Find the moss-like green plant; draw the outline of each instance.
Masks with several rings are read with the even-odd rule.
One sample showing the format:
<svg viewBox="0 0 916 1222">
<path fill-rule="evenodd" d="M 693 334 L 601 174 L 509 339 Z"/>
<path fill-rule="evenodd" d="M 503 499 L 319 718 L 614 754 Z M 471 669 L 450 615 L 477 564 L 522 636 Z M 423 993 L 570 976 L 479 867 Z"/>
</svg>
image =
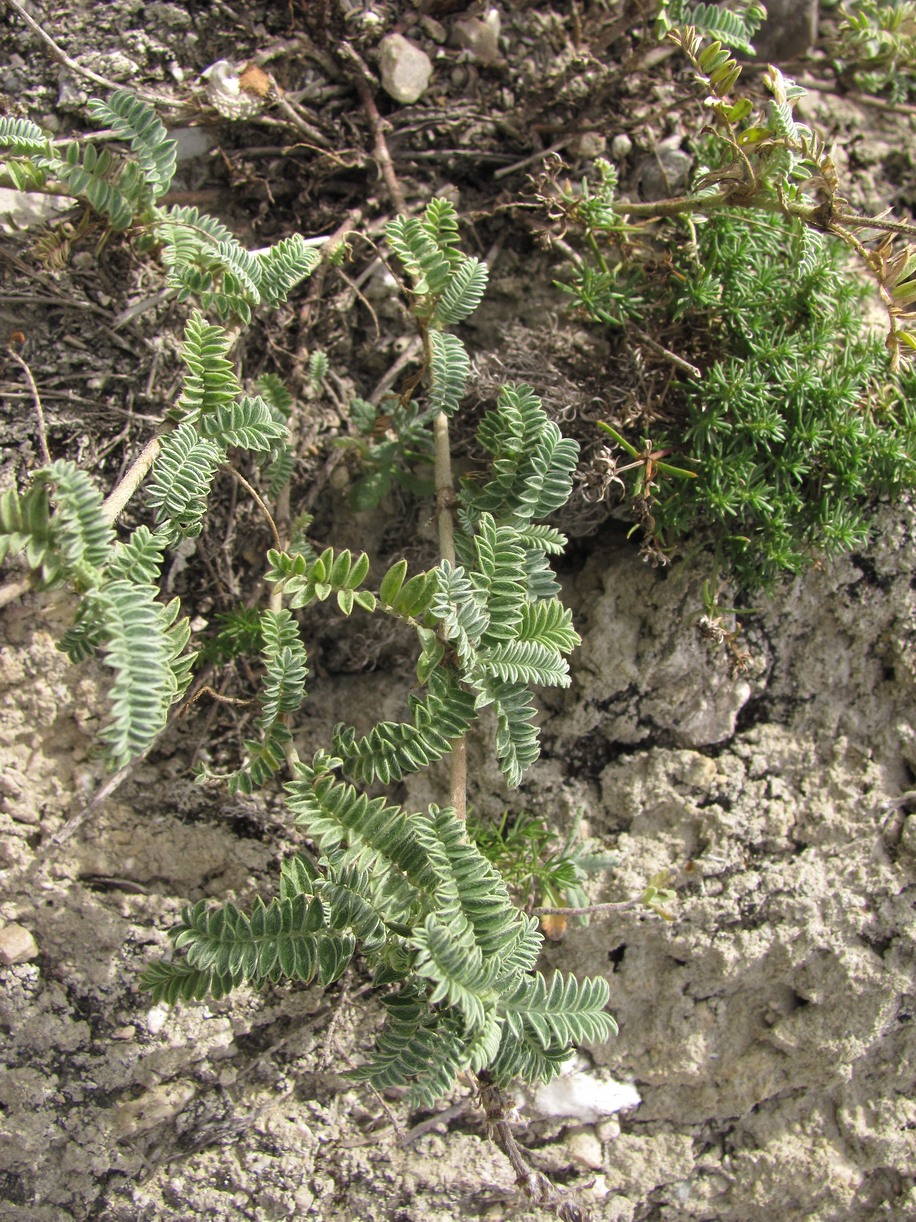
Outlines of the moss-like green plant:
<svg viewBox="0 0 916 1222">
<path fill-rule="evenodd" d="M 681 377 L 669 388 L 653 440 L 658 451 L 688 459 L 692 481 L 666 477 L 663 462 L 651 492 L 655 542 L 662 549 L 698 535 L 713 540 L 724 567 L 749 589 L 767 586 L 782 572 L 798 572 L 818 557 L 849 550 L 866 542 L 875 497 L 896 494 L 916 481 L 915 375 L 909 366 L 892 377 L 883 341 L 865 326 L 861 309 L 870 289 L 852 274 L 844 250 L 825 243 L 804 247 L 799 230 L 777 219 L 720 214 L 697 226 L 695 240 L 675 248 L 664 273 L 653 280 L 654 303 L 644 313 L 641 325 L 700 370 L 700 377 Z"/>
<path fill-rule="evenodd" d="M 713 542 L 724 570 L 749 589 L 767 586 L 782 572 L 798 572 L 819 556 L 848 550 L 866 542 L 873 499 L 898 493 L 916 482 L 914 397 L 916 377 L 909 366 L 893 374 L 885 346 L 863 320 L 869 285 L 857 277 L 843 248 L 784 218 L 738 211 L 717 212 L 680 231 L 671 226 L 649 244 L 630 246 L 630 259 L 612 264 L 591 232 L 596 254 L 581 263 L 566 288 L 587 317 L 654 337 L 661 363 L 673 358 L 673 373 L 657 403 L 651 441 L 631 442 L 612 425 L 605 429 L 633 461 L 622 465 L 652 551 L 663 554 L 697 537 Z M 626 237 L 616 216 L 608 230 L 617 242 Z M 614 176 L 604 167 L 605 190 Z"/>
<path fill-rule="evenodd" d="M 550 829 L 542 817 L 530 812 L 522 812 L 515 817 L 506 811 L 497 823 L 469 815 L 469 834 L 485 856 L 499 871 L 516 902 L 528 910 L 541 906 L 549 908 L 584 908 L 589 902 L 584 887 L 589 875 L 615 864 L 617 857 L 604 851 L 595 840 L 580 840 L 581 813 L 564 840 Z M 565 916 L 542 917 L 542 925 L 550 937 L 559 938 L 565 928 Z M 574 918 L 581 924 L 588 924 L 587 913 Z"/>
<path fill-rule="evenodd" d="M 631 461 L 622 463 L 649 554 L 661 560 L 688 540 L 713 543 L 722 575 L 752 589 L 769 586 L 780 573 L 799 571 L 819 557 L 861 545 L 867 537 L 871 505 L 878 496 L 893 496 L 914 483 L 914 375 L 900 360 L 916 343 L 911 327 L 916 291 L 916 252 L 910 245 L 893 252 L 894 233 L 910 228 L 889 222 L 878 245 L 867 246 L 852 232 L 862 226 L 840 199 L 835 168 L 821 138 L 794 117 L 794 106 L 804 91 L 771 66 L 764 80 L 773 97 L 766 114 L 758 115 L 750 98 L 732 97 L 741 69 L 718 40 L 706 45 L 695 28 L 668 30 L 693 65 L 715 133 L 698 150 L 703 162 L 690 195 L 640 205 L 618 198 L 616 170 L 605 161 L 597 164 L 597 180 L 575 187 L 547 180 L 541 194 L 565 233 L 574 268 L 564 287 L 584 316 L 623 332 L 623 342 L 640 346 L 649 365 L 665 371 L 644 418 L 644 434 L 627 436 L 622 422 L 608 420 L 606 428 Z M 892 322 L 885 346 L 864 323 L 867 290 L 849 262 L 849 251 L 864 259 Z"/>
</svg>

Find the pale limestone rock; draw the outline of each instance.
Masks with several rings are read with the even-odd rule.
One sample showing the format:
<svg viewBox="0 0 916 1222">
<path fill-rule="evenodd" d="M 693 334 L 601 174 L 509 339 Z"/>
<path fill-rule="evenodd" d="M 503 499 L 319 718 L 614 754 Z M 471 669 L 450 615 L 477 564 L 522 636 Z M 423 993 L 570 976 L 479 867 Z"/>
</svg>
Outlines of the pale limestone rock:
<svg viewBox="0 0 916 1222">
<path fill-rule="evenodd" d="M 583 1127 L 570 1132 L 566 1137 L 565 1142 L 571 1158 L 577 1164 L 589 1170 L 601 1170 L 603 1166 L 603 1149 L 602 1144 L 595 1131 L 590 1128 Z"/>
<path fill-rule="evenodd" d="M 456 22 L 453 28 L 456 41 L 460 47 L 467 51 L 480 63 L 485 66 L 491 66 L 501 61 L 499 42 L 501 26 L 500 17 L 497 9 L 490 9 L 484 18 L 472 17 L 464 18 Z"/>
<path fill-rule="evenodd" d="M 633 147 L 633 143 L 629 135 L 625 133 L 619 133 L 612 138 L 610 149 L 611 157 L 616 161 L 620 161 L 626 158 L 631 152 Z"/>
<path fill-rule="evenodd" d="M 530 1098 L 530 1110 L 545 1118 L 569 1118 L 584 1124 L 593 1124 L 616 1112 L 638 1106 L 641 1102 L 641 1097 L 632 1085 L 600 1077 L 582 1068 L 577 1060 L 570 1060 L 569 1070 L 533 1091 Z"/>
<path fill-rule="evenodd" d="M 385 36 L 380 45 L 380 65 L 381 82 L 384 89 L 394 100 L 404 104 L 411 104 L 420 98 L 428 86 L 433 70 L 432 62 L 424 51 L 398 33 Z"/>
<path fill-rule="evenodd" d="M 141 1096 L 121 1104 L 114 1110 L 113 1129 L 120 1138 L 129 1138 L 156 1128 L 176 1116 L 194 1096 L 195 1088 L 186 1081 L 162 1083 L 144 1092 Z"/>
<path fill-rule="evenodd" d="M 14 964 L 27 962 L 37 957 L 38 953 L 38 946 L 31 932 L 19 924 L 11 923 L 0 929 L 0 962 L 7 966 Z"/>
</svg>

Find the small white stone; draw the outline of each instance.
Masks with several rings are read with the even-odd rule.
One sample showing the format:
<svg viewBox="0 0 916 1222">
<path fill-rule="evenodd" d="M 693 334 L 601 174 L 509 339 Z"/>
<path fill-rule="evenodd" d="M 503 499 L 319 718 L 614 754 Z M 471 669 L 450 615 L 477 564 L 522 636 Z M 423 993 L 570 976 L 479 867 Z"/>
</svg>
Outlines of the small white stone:
<svg viewBox="0 0 916 1222">
<path fill-rule="evenodd" d="M 146 1020 L 147 1030 L 152 1034 L 157 1034 L 164 1028 L 169 1016 L 169 1011 L 167 1007 L 163 1006 L 156 1006 L 147 1013 Z"/>
<path fill-rule="evenodd" d="M 498 11 L 492 8 L 484 19 L 473 17 L 464 18 L 456 22 L 453 28 L 456 41 L 460 47 L 466 50 L 484 66 L 491 66 L 501 61 L 499 40 L 501 24 Z"/>
<path fill-rule="evenodd" d="M 565 1143 L 574 1162 L 581 1166 L 590 1170 L 601 1170 L 603 1166 L 603 1150 L 601 1141 L 591 1129 L 581 1128 L 568 1134 Z"/>
<path fill-rule="evenodd" d="M 36 958 L 39 953 L 37 943 L 29 930 L 19 924 L 11 923 L 0 929 L 0 962 L 7 966 L 19 963 L 23 963 Z"/>
<path fill-rule="evenodd" d="M 586 159 L 593 159 L 604 154 L 606 147 L 606 138 L 598 132 L 583 132 L 570 144 L 570 151 L 576 156 Z"/>
<path fill-rule="evenodd" d="M 380 43 L 380 69 L 382 86 L 393 99 L 404 104 L 409 104 L 418 100 L 426 90 L 433 71 L 432 62 L 424 52 L 400 34 L 389 34 Z"/>
<path fill-rule="evenodd" d="M 597 1125 L 595 1130 L 599 1138 L 603 1142 L 607 1142 L 615 1140 L 621 1135 L 621 1125 L 617 1119 L 612 1118 L 603 1121 Z"/>
<path fill-rule="evenodd" d="M 614 137 L 611 143 L 610 150 L 611 156 L 614 161 L 620 161 L 627 157 L 632 150 L 633 145 L 630 137 L 625 133 L 620 133 Z"/>
<path fill-rule="evenodd" d="M 73 200 L 51 196 L 42 196 L 27 192 L 22 192 L 9 188 L 0 188 L 0 219 L 8 218 L 19 228 L 27 228 L 53 222 L 58 215 L 72 208 Z"/>
<path fill-rule="evenodd" d="M 201 160 L 207 157 L 214 143 L 211 134 L 205 127 L 178 127 L 170 129 L 169 136 L 176 141 L 176 154 L 178 163 Z"/>
</svg>

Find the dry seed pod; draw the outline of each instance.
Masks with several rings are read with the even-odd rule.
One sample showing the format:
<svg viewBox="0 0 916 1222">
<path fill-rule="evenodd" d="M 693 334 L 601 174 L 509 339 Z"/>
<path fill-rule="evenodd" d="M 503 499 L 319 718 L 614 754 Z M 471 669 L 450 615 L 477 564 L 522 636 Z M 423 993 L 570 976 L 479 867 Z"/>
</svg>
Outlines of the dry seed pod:
<svg viewBox="0 0 916 1222">
<path fill-rule="evenodd" d="M 567 925 L 567 917 L 562 914 L 552 914 L 549 913 L 540 915 L 540 925 L 546 937 L 552 941 L 561 941 L 565 936 Z"/>
<path fill-rule="evenodd" d="M 271 89 L 271 80 L 267 73 L 251 62 L 243 71 L 239 78 L 239 85 L 242 92 L 266 99 Z"/>
</svg>

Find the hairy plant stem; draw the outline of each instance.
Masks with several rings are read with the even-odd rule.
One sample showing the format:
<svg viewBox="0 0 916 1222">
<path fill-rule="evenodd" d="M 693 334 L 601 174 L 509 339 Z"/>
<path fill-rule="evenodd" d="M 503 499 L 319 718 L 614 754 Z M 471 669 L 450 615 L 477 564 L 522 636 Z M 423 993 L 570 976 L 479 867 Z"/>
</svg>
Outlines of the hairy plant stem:
<svg viewBox="0 0 916 1222">
<path fill-rule="evenodd" d="M 109 523 L 114 523 L 139 487 L 151 468 L 161 449 L 161 438 L 157 435 L 149 440 L 133 462 L 125 475 L 103 504 L 102 511 Z"/>
<path fill-rule="evenodd" d="M 515 1173 L 517 1185 L 531 1202 L 552 1213 L 563 1222 L 590 1222 L 590 1215 L 568 1190 L 551 1182 L 546 1175 L 528 1164 L 524 1152 L 514 1137 L 507 1119 L 510 1110 L 498 1086 L 485 1070 L 477 1076 L 478 1096 L 487 1118 L 487 1125 L 491 1136 L 504 1151 Z"/>
<path fill-rule="evenodd" d="M 696 212 L 700 213 L 726 208 L 744 207 L 790 216 L 843 237 L 843 233 L 834 229 L 834 223 L 854 227 L 912 236 L 916 235 L 916 226 L 879 217 L 870 217 L 844 211 L 834 211 L 831 206 L 822 202 L 808 203 L 776 198 L 752 192 L 743 197 L 732 192 L 720 191 L 713 195 L 699 194 L 680 196 L 665 200 L 644 202 L 616 201 L 613 206 L 621 218 L 638 218 L 655 219 L 685 215 Z"/>
<path fill-rule="evenodd" d="M 451 465 L 450 443 L 448 419 L 444 412 L 440 412 L 434 422 L 435 454 L 435 479 L 437 522 L 441 557 L 452 565 L 456 563 L 454 539 L 454 522 L 453 513 L 455 502 L 455 495 Z"/>
<path fill-rule="evenodd" d="M 701 193 L 648 202 L 614 201 L 613 210 L 623 218 L 632 217 L 654 219 L 698 212 L 702 213 L 723 208 L 747 207 L 784 215 L 789 214 L 809 223 L 815 222 L 820 215 L 822 207 L 820 203 L 804 204 L 793 201 L 787 201 L 753 192 L 743 197 L 735 191 L 720 191 L 713 194 Z"/>
<path fill-rule="evenodd" d="M 529 910 L 531 915 L 584 915 L 633 909 L 643 905 L 644 901 L 640 898 L 626 901 L 597 903 L 578 907 L 554 907 L 544 906 L 534 907 Z"/>
<path fill-rule="evenodd" d="M 442 558 L 454 566 L 456 562 L 454 538 L 454 508 L 456 501 L 451 463 L 450 443 L 448 419 L 444 412 L 440 412 L 434 422 L 436 510 L 440 552 Z M 451 796 L 450 803 L 459 819 L 466 820 L 467 806 L 467 764 L 465 738 L 455 741 L 451 756 Z"/>
</svg>

